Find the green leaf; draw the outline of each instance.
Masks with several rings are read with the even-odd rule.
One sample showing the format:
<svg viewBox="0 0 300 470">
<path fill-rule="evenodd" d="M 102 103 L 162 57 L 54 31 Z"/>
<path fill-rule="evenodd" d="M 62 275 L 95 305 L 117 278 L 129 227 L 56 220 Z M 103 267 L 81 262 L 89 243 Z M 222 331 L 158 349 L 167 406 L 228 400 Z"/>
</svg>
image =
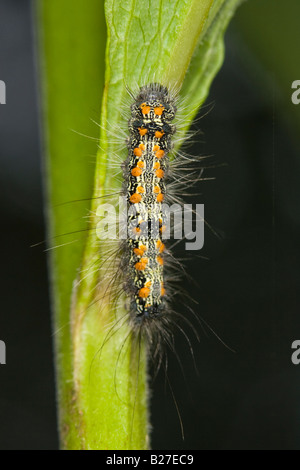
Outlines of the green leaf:
<svg viewBox="0 0 300 470">
<path fill-rule="evenodd" d="M 122 128 L 126 133 L 128 116 L 123 111 L 130 103 L 126 86 L 136 91 L 139 86 L 155 81 L 182 92 L 186 105 L 181 114 L 184 131 L 188 129 L 197 110 L 207 96 L 210 85 L 223 59 L 223 33 L 239 0 L 106 0 L 105 5 L 107 36 L 104 89 L 100 122 L 100 141 L 95 168 L 86 155 L 96 153 L 93 142 L 71 132 L 70 128 L 87 135 L 96 135 L 88 120 L 92 109 L 98 109 L 103 83 L 104 62 L 103 5 L 100 0 L 78 1 L 38 1 L 38 19 L 40 27 L 40 55 L 45 58 L 43 71 L 45 112 L 44 117 L 47 141 L 47 195 L 49 206 L 49 232 L 54 236 L 84 228 L 82 217 L 86 215 L 87 201 L 61 206 L 55 204 L 82 198 L 89 198 L 94 187 L 90 210 L 89 230 L 75 235 L 77 242 L 52 251 L 51 268 L 55 316 L 54 323 L 62 447 L 70 449 L 145 449 L 149 447 L 148 424 L 147 358 L 146 347 L 131 335 L 123 298 L 107 294 L 116 275 L 115 270 L 107 271 L 106 257 L 111 262 L 110 251 L 115 249 L 115 241 L 103 243 L 97 239 L 96 227 L 99 220 L 97 210 L 102 197 L 110 193 L 120 191 L 120 179 L 115 178 L 115 155 L 122 161 L 126 158 L 126 146 L 120 146 L 112 136 L 123 135 Z M 63 237 L 62 244 L 74 240 L 74 234 Z M 70 221 L 79 220 L 79 226 L 70 229 Z"/>
</svg>

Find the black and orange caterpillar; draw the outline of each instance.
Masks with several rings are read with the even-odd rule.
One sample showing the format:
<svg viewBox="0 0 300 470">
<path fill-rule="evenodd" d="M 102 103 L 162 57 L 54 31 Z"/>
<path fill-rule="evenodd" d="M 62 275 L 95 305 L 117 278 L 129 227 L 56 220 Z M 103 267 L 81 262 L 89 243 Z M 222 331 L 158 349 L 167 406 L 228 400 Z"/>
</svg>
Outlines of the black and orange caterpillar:
<svg viewBox="0 0 300 470">
<path fill-rule="evenodd" d="M 167 288 L 164 281 L 164 256 L 165 246 L 163 242 L 164 224 L 164 201 L 166 197 L 166 186 L 165 181 L 168 173 L 169 161 L 168 155 L 172 147 L 172 137 L 177 129 L 172 122 L 176 113 L 176 108 L 174 100 L 166 87 L 156 83 L 141 87 L 131 107 L 131 116 L 129 120 L 128 156 L 123 166 L 123 189 L 127 199 L 128 221 L 128 234 L 125 244 L 125 254 L 122 264 L 122 270 L 125 277 L 125 287 L 130 299 L 130 314 L 136 324 L 140 325 L 162 316 L 166 307 Z"/>
</svg>

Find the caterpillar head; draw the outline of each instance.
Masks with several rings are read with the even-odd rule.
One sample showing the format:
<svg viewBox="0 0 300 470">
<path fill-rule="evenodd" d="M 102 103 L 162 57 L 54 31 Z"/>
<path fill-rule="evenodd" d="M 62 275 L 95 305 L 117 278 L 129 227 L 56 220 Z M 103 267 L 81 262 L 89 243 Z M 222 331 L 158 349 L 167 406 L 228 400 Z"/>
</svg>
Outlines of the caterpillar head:
<svg viewBox="0 0 300 470">
<path fill-rule="evenodd" d="M 136 116 L 142 119 L 156 120 L 165 123 L 171 122 L 175 118 L 176 108 L 174 100 L 170 95 L 167 88 L 157 83 L 153 83 L 149 85 L 141 87 L 139 93 L 136 98 L 135 102 L 132 106 L 131 110 Z"/>
</svg>

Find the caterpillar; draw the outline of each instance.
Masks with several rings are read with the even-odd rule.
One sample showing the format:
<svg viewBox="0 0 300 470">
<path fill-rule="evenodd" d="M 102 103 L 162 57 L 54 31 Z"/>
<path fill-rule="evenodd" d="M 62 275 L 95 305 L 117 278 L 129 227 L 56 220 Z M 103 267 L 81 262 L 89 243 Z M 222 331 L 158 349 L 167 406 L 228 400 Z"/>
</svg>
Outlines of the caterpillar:
<svg viewBox="0 0 300 470">
<path fill-rule="evenodd" d="M 183 332 L 190 345 L 188 338 L 177 322 L 179 318 L 192 328 L 198 338 L 196 330 L 186 317 L 172 308 L 170 300 L 173 301 L 174 281 L 178 281 L 178 272 L 183 270 L 182 263 L 173 257 L 165 241 L 171 238 L 172 229 L 175 238 L 182 239 L 181 230 L 182 215 L 184 219 L 184 238 L 191 239 L 190 235 L 196 236 L 197 230 L 193 233 L 191 216 L 188 224 L 188 215 L 192 216 L 192 209 L 182 211 L 183 205 L 181 199 L 182 188 L 190 187 L 202 178 L 203 167 L 199 165 L 199 157 L 195 157 L 174 150 L 177 140 L 175 135 L 180 127 L 178 116 L 178 91 L 155 82 L 139 87 L 135 94 L 128 89 L 132 102 L 126 109 L 131 111 L 127 121 L 127 158 L 120 163 L 112 163 L 122 174 L 122 185 L 121 194 L 125 200 L 125 221 L 123 218 L 125 236 L 119 236 L 122 240 L 115 249 L 115 244 L 101 250 L 107 254 L 113 245 L 111 254 L 108 258 L 113 269 L 101 274 L 107 279 L 108 289 L 100 290 L 100 299 L 107 296 L 109 290 L 113 307 L 117 312 L 119 298 L 125 293 L 127 320 L 134 338 L 145 337 L 153 362 L 158 358 L 160 364 L 166 344 L 174 350 L 174 327 Z M 108 338 L 122 325 L 122 320 L 118 319 L 109 331 Z M 104 204 L 106 212 L 110 210 L 115 216 L 115 208 Z M 97 235 L 101 240 L 103 225 Z M 176 158 L 170 159 L 170 153 L 176 154 Z M 171 225 L 171 212 L 175 222 Z M 178 287 L 178 282 L 175 291 L 184 289 Z M 119 130 L 117 134 L 119 140 L 120 134 Z M 178 212 L 180 221 L 176 216 Z"/>
<path fill-rule="evenodd" d="M 129 120 L 128 157 L 123 166 L 123 187 L 128 203 L 128 237 L 125 243 L 125 254 L 122 264 L 124 268 L 125 278 L 130 280 L 125 283 L 125 289 L 130 297 L 130 314 L 133 324 L 148 330 L 158 321 L 167 321 L 163 316 L 166 311 L 166 290 L 164 278 L 164 257 L 165 245 L 162 239 L 162 235 L 165 227 L 163 223 L 165 218 L 163 204 L 167 190 L 165 181 L 167 177 L 169 164 L 168 154 L 172 148 L 171 140 L 177 128 L 172 124 L 176 111 L 176 106 L 166 87 L 156 83 L 152 83 L 141 88 L 131 107 L 131 116 Z"/>
</svg>

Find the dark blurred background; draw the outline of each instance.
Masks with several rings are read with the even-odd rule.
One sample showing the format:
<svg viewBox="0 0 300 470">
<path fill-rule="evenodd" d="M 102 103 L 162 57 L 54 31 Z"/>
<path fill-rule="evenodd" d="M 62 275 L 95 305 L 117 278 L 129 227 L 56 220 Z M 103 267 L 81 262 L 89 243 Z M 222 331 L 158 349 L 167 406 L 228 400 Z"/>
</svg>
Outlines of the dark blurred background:
<svg viewBox="0 0 300 470">
<path fill-rule="evenodd" d="M 289 119 L 287 107 L 282 106 L 283 98 L 271 68 L 265 72 L 263 61 L 258 62 L 243 33 L 243 22 L 236 16 L 226 36 L 226 60 L 212 87 L 207 106 L 202 114 L 211 109 L 199 122 L 203 133 L 192 153 L 213 155 L 216 166 L 205 173 L 216 180 L 200 183 L 207 220 L 222 237 L 218 238 L 207 228 L 205 234 L 205 246 L 200 255 L 209 259 L 196 258 L 186 262 L 187 269 L 198 284 L 185 286 L 198 303 L 195 310 L 235 353 L 231 352 L 207 327 L 198 330 L 202 341 L 193 343 L 198 372 L 197 376 L 184 338 L 177 337 L 178 351 L 185 371 L 186 381 L 179 372 L 176 358 L 170 356 L 169 379 L 179 407 L 185 430 L 185 441 L 181 438 L 179 421 L 169 388 L 161 373 L 152 386 L 152 448 L 157 449 L 245 449 L 300 449 L 300 405 L 297 400 L 300 389 L 300 368 L 291 363 L 291 342 L 300 338 L 299 245 L 300 213 L 299 156 L 299 138 Z M 44 227 L 37 87 L 30 1 L 2 0 L 0 4 L 0 78 L 7 84 L 7 104 L 0 107 L 1 248 L 1 290 L 0 339 L 5 341 L 7 348 L 7 365 L 0 365 L 0 449 L 58 449 L 56 421 L 51 319 L 47 273 L 47 257 L 42 247 L 30 248 L 33 244 L 45 238 Z M 288 97 L 292 81 L 300 79 L 300 74 L 289 78 L 286 84 Z M 295 59 L 296 45 L 286 53 Z"/>
</svg>

